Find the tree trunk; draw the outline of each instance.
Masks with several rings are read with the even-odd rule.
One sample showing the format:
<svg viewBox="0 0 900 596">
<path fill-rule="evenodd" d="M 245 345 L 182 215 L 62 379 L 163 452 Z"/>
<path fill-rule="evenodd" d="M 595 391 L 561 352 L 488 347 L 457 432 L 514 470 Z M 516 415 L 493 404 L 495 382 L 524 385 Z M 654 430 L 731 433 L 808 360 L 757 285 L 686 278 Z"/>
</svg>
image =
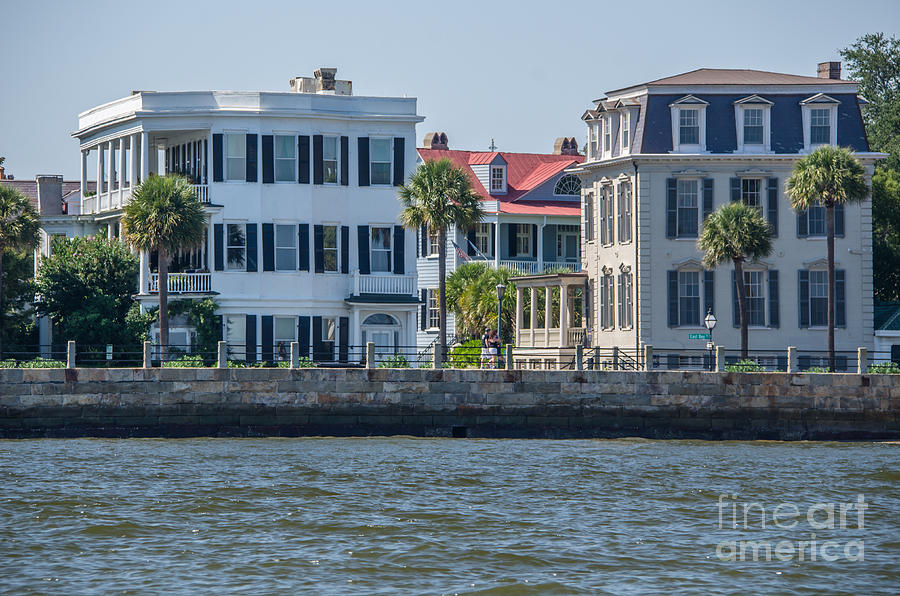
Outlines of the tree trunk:
<svg viewBox="0 0 900 596">
<path fill-rule="evenodd" d="M 3 290 L 2 281 L 3 267 L 2 256 L 3 250 L 1 245 L 0 248 L 0 360 L 2 360 L 2 356 L 3 352 L 2 348 L 3 330 L 4 315 L 3 304 Z"/>
<path fill-rule="evenodd" d="M 738 300 L 741 350 L 741 360 L 748 358 L 748 318 L 746 290 L 744 280 L 743 263 L 743 259 L 734 259 L 735 279 Z"/>
<path fill-rule="evenodd" d="M 167 297 L 168 291 L 167 285 L 168 271 L 168 254 L 165 248 L 161 247 L 158 250 L 158 286 L 160 345 L 160 349 L 161 367 L 167 359 L 169 336 L 169 323 Z"/>
<path fill-rule="evenodd" d="M 835 345 L 834 341 L 835 319 L 835 270 L 834 247 L 835 232 L 834 231 L 834 203 L 826 203 L 827 249 L 827 281 L 828 285 L 827 294 L 827 336 L 829 367 L 830 372 L 835 372 Z"/>
<path fill-rule="evenodd" d="M 446 328 L 447 317 L 446 312 L 446 228 L 442 226 L 438 230 L 439 253 L 439 335 L 438 344 L 434 347 L 439 353 L 435 361 L 442 366 L 447 349 L 446 348 L 447 339 Z"/>
</svg>

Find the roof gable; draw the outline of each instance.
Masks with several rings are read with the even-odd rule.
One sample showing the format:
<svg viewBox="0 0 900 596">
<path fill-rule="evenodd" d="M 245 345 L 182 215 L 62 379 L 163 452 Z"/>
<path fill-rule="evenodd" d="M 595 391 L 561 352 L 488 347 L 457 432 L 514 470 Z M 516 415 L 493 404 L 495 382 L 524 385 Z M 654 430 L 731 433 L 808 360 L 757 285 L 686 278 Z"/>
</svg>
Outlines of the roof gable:
<svg viewBox="0 0 900 596">
<path fill-rule="evenodd" d="M 747 97 L 734 101 L 734 105 L 753 104 L 774 105 L 774 102 L 764 98 L 757 94 L 754 94 Z"/>
<path fill-rule="evenodd" d="M 820 104 L 839 104 L 839 101 L 823 93 L 818 93 L 814 95 L 801 101 L 799 105 Z"/>
</svg>

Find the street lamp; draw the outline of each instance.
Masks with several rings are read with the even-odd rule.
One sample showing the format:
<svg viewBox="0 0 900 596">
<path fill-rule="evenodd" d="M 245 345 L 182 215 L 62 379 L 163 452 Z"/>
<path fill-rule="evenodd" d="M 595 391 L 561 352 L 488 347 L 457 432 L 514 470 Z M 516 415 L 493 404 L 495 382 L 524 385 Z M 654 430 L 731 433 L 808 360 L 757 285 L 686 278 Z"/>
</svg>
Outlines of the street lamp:
<svg viewBox="0 0 900 596">
<path fill-rule="evenodd" d="M 714 350 L 715 346 L 712 340 L 712 333 L 717 323 L 717 319 L 710 309 L 704 319 L 704 323 L 709 332 L 709 337 L 707 343 L 707 348 L 709 352 L 710 370 L 714 370 Z"/>
<path fill-rule="evenodd" d="M 501 343 L 498 349 L 498 362 L 502 346 L 501 324 L 502 316 L 502 302 L 505 292 L 506 288 L 504 284 L 500 283 L 495 286 L 498 300 L 498 310 L 497 329 L 498 337 Z"/>
</svg>

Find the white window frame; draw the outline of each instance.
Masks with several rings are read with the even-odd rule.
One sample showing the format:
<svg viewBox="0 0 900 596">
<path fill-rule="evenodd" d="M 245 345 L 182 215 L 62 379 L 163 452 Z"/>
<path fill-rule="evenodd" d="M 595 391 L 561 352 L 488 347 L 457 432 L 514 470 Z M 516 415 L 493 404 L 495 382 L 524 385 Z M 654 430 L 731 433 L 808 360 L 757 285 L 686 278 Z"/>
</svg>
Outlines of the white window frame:
<svg viewBox="0 0 900 596">
<path fill-rule="evenodd" d="M 248 247 L 247 238 L 247 227 L 245 222 L 224 222 L 225 226 L 225 271 L 239 272 L 242 271 L 246 272 L 247 268 L 247 251 Z M 231 236 L 229 230 L 231 225 L 238 226 L 242 229 L 243 237 L 243 245 L 231 244 L 230 241 Z M 240 267 L 234 267 L 230 265 L 231 261 L 229 257 L 229 250 L 243 248 L 243 261 Z"/>
<path fill-rule="evenodd" d="M 825 206 L 817 203 L 809 208 L 806 212 L 807 224 L 807 238 L 825 238 L 827 235 L 827 210 Z M 814 209 L 821 214 L 821 232 L 813 233 L 811 222 L 812 221 L 811 214 Z"/>
<path fill-rule="evenodd" d="M 621 138 L 620 147 L 620 154 L 626 154 L 630 153 L 630 130 L 631 120 L 629 110 L 623 110 L 620 115 L 620 134 Z"/>
<path fill-rule="evenodd" d="M 700 270 L 687 269 L 678 271 L 678 326 L 693 328 L 702 326 L 703 322 L 702 303 L 703 290 L 702 286 L 703 280 Z M 684 314 L 686 309 L 682 309 L 682 300 L 696 300 L 697 304 L 697 322 L 685 322 Z M 683 288 L 682 279 L 682 275 L 696 275 L 696 284 L 697 292 L 696 296 L 681 293 Z"/>
<path fill-rule="evenodd" d="M 766 180 L 767 179 L 753 176 L 740 177 L 740 193 L 741 201 L 748 205 L 756 207 L 760 210 L 761 214 L 765 215 L 766 201 L 767 197 Z M 750 189 L 745 190 L 745 183 L 750 183 L 752 182 L 757 185 L 757 204 L 748 203 L 748 195 L 752 193 Z"/>
<path fill-rule="evenodd" d="M 339 185 L 340 179 L 340 137 L 337 135 L 323 135 L 322 148 L 323 176 L 322 180 L 324 185 Z M 334 156 L 334 160 L 326 158 L 326 144 L 328 140 L 333 140 L 335 148 Z M 327 169 L 325 164 L 332 161 L 334 162 L 334 181 L 329 181 L 327 177 Z"/>
<path fill-rule="evenodd" d="M 439 256 L 440 252 L 440 247 L 439 236 L 438 231 L 429 227 L 427 230 L 428 240 L 427 244 L 428 248 L 428 257 L 435 257 Z"/>
<path fill-rule="evenodd" d="M 613 183 L 607 183 L 602 185 L 600 192 L 600 244 L 603 246 L 612 246 L 615 242 L 615 191 Z"/>
<path fill-rule="evenodd" d="M 808 328 L 823 328 L 827 327 L 827 290 L 828 286 L 827 275 L 827 270 L 823 269 L 809 269 L 809 302 L 808 306 L 809 310 L 809 324 Z M 819 300 L 823 300 L 825 304 L 825 320 L 816 325 L 813 321 L 813 298 Z M 817 282 L 815 287 L 820 287 L 821 295 L 814 296 L 813 291 L 813 277 L 814 273 L 818 277 L 822 278 L 821 283 Z"/>
<path fill-rule="evenodd" d="M 427 315 L 426 330 L 432 330 L 439 329 L 440 323 L 439 298 L 439 290 L 436 288 L 429 288 L 427 291 L 427 304 L 426 311 Z"/>
<path fill-rule="evenodd" d="M 594 193 L 592 192 L 585 193 L 584 208 L 584 218 L 585 240 L 586 242 L 593 243 L 595 239 L 595 210 Z"/>
<path fill-rule="evenodd" d="M 762 98 L 756 98 L 755 100 L 744 103 L 735 102 L 735 119 L 737 146 L 737 153 L 772 153 L 771 146 L 771 103 L 765 103 Z M 749 144 L 744 141 L 744 127 L 745 111 L 750 110 L 761 110 L 762 120 L 762 144 Z"/>
<path fill-rule="evenodd" d="M 290 359 L 290 344 L 297 340 L 297 318 L 292 316 L 273 316 L 273 354 L 276 361 L 283 361 Z M 278 329 L 279 320 L 283 322 L 288 320 L 291 330 L 291 335 L 279 336 Z M 279 342 L 285 343 L 285 354 L 280 354 Z"/>
<path fill-rule="evenodd" d="M 391 273 L 393 268 L 392 255 L 393 257 L 393 229 L 391 225 L 385 224 L 371 224 L 369 227 L 369 247 L 370 269 L 371 273 Z M 386 230 L 386 236 L 388 245 L 388 249 L 380 248 L 376 248 L 375 241 L 375 230 Z M 375 258 L 376 253 L 387 254 L 387 269 L 375 269 Z"/>
<path fill-rule="evenodd" d="M 604 124 L 603 129 L 603 154 L 605 158 L 611 156 L 612 150 L 612 124 L 611 126 L 612 119 L 610 115 L 606 115 L 603 120 Z"/>
<path fill-rule="evenodd" d="M 699 218 L 701 215 L 702 191 L 702 181 L 698 178 L 678 178 L 676 181 L 676 238 L 683 238 L 696 239 L 699 235 L 700 231 Z M 695 221 L 695 232 L 691 234 L 681 233 L 682 209 L 692 209 L 696 212 Z M 692 207 L 681 207 L 682 197 L 688 193 L 682 193 L 682 183 L 693 183 L 695 186 L 695 205 Z"/>
<path fill-rule="evenodd" d="M 630 178 L 621 180 L 618 184 L 617 195 L 617 204 L 618 242 L 621 244 L 629 244 L 632 240 L 632 215 L 633 191 Z"/>
<path fill-rule="evenodd" d="M 273 136 L 273 155 L 274 179 L 275 183 L 296 183 L 298 170 L 297 161 L 297 135 L 275 133 Z M 291 148 L 292 152 L 292 157 L 278 157 L 278 138 L 285 138 L 289 139 L 287 146 Z M 283 165 L 290 162 L 290 167 L 291 175 L 287 178 L 279 178 L 279 161 Z"/>
<path fill-rule="evenodd" d="M 632 274 L 629 270 L 628 272 L 621 272 L 618 276 L 618 312 L 619 318 L 618 323 L 621 330 L 633 329 L 633 278 Z"/>
<path fill-rule="evenodd" d="M 371 186 L 392 186 L 393 164 L 393 137 L 375 137 L 373 136 L 369 138 L 370 147 L 369 156 L 369 173 Z M 386 142 L 388 147 L 388 161 L 377 161 L 373 159 L 373 152 L 371 146 L 373 142 Z M 384 164 L 388 164 L 387 175 L 387 182 L 375 182 L 374 168 L 375 164 Z"/>
<path fill-rule="evenodd" d="M 801 101 L 804 145 L 804 151 L 809 152 L 823 145 L 837 146 L 837 112 L 838 102 L 827 96 L 820 94 L 802 102 Z M 829 110 L 829 142 L 813 144 L 811 138 L 811 130 L 812 110 L 816 109 Z"/>
<path fill-rule="evenodd" d="M 502 194 L 506 192 L 507 185 L 506 178 L 506 167 L 501 165 L 491 165 L 489 174 L 490 176 L 490 194 Z M 495 173 L 500 172 L 500 178 L 495 177 Z M 495 182 L 499 183 L 495 188 Z"/>
<path fill-rule="evenodd" d="M 599 158 L 599 122 L 591 122 L 589 126 L 589 154 L 588 159 L 595 160 Z"/>
<path fill-rule="evenodd" d="M 516 258 L 523 257 L 532 257 L 533 251 L 532 224 L 516 224 L 516 254 L 514 255 Z M 522 246 L 523 242 L 527 244 L 527 252 L 522 252 Z"/>
<path fill-rule="evenodd" d="M 744 269 L 744 278 L 745 296 L 747 300 L 748 316 L 750 316 L 752 292 L 750 278 L 758 276 L 758 294 L 755 299 L 761 301 L 762 305 L 761 309 L 762 323 L 754 323 L 748 319 L 748 326 L 754 328 L 766 328 L 768 323 L 767 308 L 767 279 L 766 270 L 758 269 Z"/>
<path fill-rule="evenodd" d="M 338 273 L 340 269 L 340 225 L 336 224 L 322 223 L 323 237 L 322 245 L 323 251 L 323 269 L 324 273 Z M 326 235 L 325 233 L 327 228 L 333 228 L 335 231 L 335 237 L 334 248 L 326 247 L 325 240 Z M 326 255 L 333 250 L 335 265 L 334 269 L 329 269 L 327 266 L 327 262 Z"/>
<path fill-rule="evenodd" d="M 337 317 L 322 316 L 321 339 L 322 342 L 329 342 L 336 343 L 336 339 L 338 335 L 338 321 Z"/>
<path fill-rule="evenodd" d="M 480 223 L 475 226 L 474 234 L 475 236 L 475 245 L 476 249 L 486 256 L 493 256 L 493 247 L 491 241 L 491 223 Z"/>
<path fill-rule="evenodd" d="M 693 96 L 687 96 L 669 105 L 670 109 L 672 128 L 673 152 L 678 153 L 707 153 L 706 140 L 706 108 L 708 103 Z M 694 144 L 681 144 L 680 139 L 680 118 L 682 110 L 696 110 L 698 117 L 698 143 Z"/>
<path fill-rule="evenodd" d="M 283 224 L 275 223 L 273 233 L 274 237 L 273 241 L 274 245 L 274 259 L 275 271 L 298 271 L 298 247 L 297 249 L 298 239 L 297 226 L 294 224 Z M 293 259 L 293 266 L 290 268 L 279 268 L 279 251 L 283 252 L 290 249 Z M 279 245 L 279 236 L 278 232 L 279 228 L 291 228 L 290 238 L 292 239 L 292 246 L 283 245 Z"/>
<path fill-rule="evenodd" d="M 557 227 L 557 240 L 556 253 L 558 261 L 578 261 L 580 256 L 579 251 L 579 244 L 580 228 L 576 225 L 559 224 Z M 565 256 L 566 240 L 572 237 L 576 237 L 575 248 L 576 254 L 573 256 Z"/>
<path fill-rule="evenodd" d="M 222 321 L 223 326 L 222 335 L 228 343 L 227 346 L 228 357 L 237 360 L 246 360 L 246 314 L 223 314 Z"/>
<path fill-rule="evenodd" d="M 246 131 L 236 132 L 238 131 L 223 132 L 224 175 L 225 182 L 246 182 L 246 167 L 247 161 Z M 229 153 L 230 146 L 229 139 L 232 137 L 240 137 L 243 143 L 243 155 L 233 155 Z M 230 177 L 230 166 L 232 161 L 237 161 L 239 160 L 241 164 L 239 177 Z"/>
</svg>

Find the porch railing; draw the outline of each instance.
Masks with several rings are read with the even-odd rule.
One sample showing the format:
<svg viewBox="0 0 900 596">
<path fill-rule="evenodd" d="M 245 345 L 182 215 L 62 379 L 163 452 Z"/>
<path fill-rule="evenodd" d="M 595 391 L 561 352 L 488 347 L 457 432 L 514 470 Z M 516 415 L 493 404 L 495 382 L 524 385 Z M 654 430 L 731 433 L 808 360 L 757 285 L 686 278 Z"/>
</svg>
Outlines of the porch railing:
<svg viewBox="0 0 900 596">
<path fill-rule="evenodd" d="M 500 260 L 498 265 L 510 269 L 519 274 L 532 275 L 540 274 L 550 270 L 557 270 L 561 269 L 574 272 L 581 271 L 581 266 L 580 262 L 557 261 L 529 261 L 507 260 Z M 497 262 L 490 261 L 491 265 Z"/>
<path fill-rule="evenodd" d="M 206 204 L 210 203 L 209 194 L 209 188 L 207 184 L 192 184 L 190 186 L 194 194 L 200 203 Z"/>
<path fill-rule="evenodd" d="M 169 273 L 167 286 L 170 293 L 209 293 L 211 290 L 211 273 Z M 149 292 L 154 293 L 158 292 L 159 288 L 159 273 L 151 273 L 149 281 Z"/>
<path fill-rule="evenodd" d="M 356 271 L 351 275 L 350 284 L 351 295 L 372 294 L 405 295 L 416 296 L 416 275 L 401 275 L 383 274 L 363 275 Z"/>
</svg>

